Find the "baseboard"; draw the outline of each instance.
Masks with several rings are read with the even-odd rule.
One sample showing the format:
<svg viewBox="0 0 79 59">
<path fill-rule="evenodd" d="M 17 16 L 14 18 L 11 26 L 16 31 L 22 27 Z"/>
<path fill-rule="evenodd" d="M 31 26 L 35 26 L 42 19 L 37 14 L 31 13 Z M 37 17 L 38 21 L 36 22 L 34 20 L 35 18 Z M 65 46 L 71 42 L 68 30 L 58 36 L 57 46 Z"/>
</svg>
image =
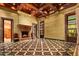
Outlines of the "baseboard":
<svg viewBox="0 0 79 59">
<path fill-rule="evenodd" d="M 59 39 L 49 38 L 45 37 L 45 39 L 57 40 L 62 41 L 66 41 L 64 40 Z"/>
</svg>

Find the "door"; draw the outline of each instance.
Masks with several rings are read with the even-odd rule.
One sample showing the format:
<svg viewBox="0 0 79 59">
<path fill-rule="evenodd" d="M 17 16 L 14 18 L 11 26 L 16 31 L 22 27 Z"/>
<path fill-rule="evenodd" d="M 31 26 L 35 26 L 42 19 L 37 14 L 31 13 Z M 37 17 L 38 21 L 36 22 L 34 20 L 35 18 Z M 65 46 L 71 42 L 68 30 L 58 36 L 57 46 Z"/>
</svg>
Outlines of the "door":
<svg viewBox="0 0 79 59">
<path fill-rule="evenodd" d="M 8 43 L 12 41 L 12 20 L 11 19 L 3 18 L 2 17 L 3 21 L 3 41 L 4 43 Z"/>
<path fill-rule="evenodd" d="M 37 24 L 34 24 L 33 22 L 32 26 L 32 30 L 33 38 L 37 38 Z"/>
<path fill-rule="evenodd" d="M 44 38 L 44 21 L 41 21 L 40 24 L 40 38 Z"/>
<path fill-rule="evenodd" d="M 75 13 L 70 13 L 72 14 L 67 14 L 66 17 L 66 41 L 68 42 L 72 42 L 76 43 L 77 39 L 77 34 L 76 21 L 76 17 Z"/>
</svg>

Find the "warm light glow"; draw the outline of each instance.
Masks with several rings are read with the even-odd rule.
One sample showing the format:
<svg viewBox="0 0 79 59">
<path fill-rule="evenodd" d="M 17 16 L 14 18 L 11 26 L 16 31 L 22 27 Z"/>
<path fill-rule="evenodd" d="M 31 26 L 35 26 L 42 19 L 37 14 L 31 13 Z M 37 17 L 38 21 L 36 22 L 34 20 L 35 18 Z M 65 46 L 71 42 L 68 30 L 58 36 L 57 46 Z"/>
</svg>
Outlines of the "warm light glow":
<svg viewBox="0 0 79 59">
<path fill-rule="evenodd" d="M 15 7 L 12 6 L 11 9 L 16 10 Z"/>
<path fill-rule="evenodd" d="M 48 12 L 44 11 L 45 14 L 48 14 L 46 13 Z"/>
<path fill-rule="evenodd" d="M 52 10 L 52 8 L 49 9 Z"/>
<path fill-rule="evenodd" d="M 6 42 L 4 43 L 11 42 L 11 21 L 7 20 L 4 20 L 4 42 Z"/>
<path fill-rule="evenodd" d="M 30 8 L 37 10 L 37 8 L 30 4 L 26 4 L 27 7 Z"/>
<path fill-rule="evenodd" d="M 60 10 L 64 9 L 63 5 L 60 9 Z"/>
<path fill-rule="evenodd" d="M 50 11 L 49 14 L 54 13 L 54 9 L 53 11 Z"/>
<path fill-rule="evenodd" d="M 0 3 L 1 6 L 5 6 L 4 3 Z"/>
</svg>

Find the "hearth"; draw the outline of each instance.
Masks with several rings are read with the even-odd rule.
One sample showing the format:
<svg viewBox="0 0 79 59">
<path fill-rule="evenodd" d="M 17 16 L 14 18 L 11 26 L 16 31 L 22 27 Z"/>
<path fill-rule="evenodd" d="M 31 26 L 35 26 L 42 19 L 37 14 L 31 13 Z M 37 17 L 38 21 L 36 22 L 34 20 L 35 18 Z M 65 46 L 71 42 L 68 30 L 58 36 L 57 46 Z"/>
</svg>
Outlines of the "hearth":
<svg viewBox="0 0 79 59">
<path fill-rule="evenodd" d="M 26 31 L 21 31 L 22 36 L 20 37 L 24 38 L 28 37 L 28 32 Z"/>
</svg>

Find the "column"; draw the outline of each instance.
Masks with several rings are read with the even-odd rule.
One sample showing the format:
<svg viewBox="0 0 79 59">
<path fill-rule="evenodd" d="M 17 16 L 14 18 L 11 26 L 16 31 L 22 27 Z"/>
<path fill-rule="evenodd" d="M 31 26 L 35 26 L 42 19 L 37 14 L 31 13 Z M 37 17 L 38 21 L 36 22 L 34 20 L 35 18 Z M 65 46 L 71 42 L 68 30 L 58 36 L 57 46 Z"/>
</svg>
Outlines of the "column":
<svg viewBox="0 0 79 59">
<path fill-rule="evenodd" d="M 77 30 L 77 44 L 75 50 L 75 55 L 79 55 L 79 8 L 77 8 L 76 11 L 76 18 Z"/>
</svg>

